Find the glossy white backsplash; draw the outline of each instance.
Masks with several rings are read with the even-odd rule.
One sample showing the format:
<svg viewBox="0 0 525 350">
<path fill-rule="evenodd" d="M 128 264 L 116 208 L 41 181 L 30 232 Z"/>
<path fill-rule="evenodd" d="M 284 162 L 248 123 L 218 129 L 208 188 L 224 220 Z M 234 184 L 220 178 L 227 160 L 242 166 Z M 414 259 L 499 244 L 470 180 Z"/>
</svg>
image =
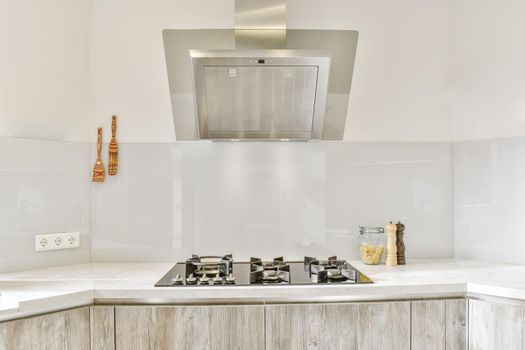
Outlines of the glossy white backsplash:
<svg viewBox="0 0 525 350">
<path fill-rule="evenodd" d="M 90 174 L 89 170 L 90 154 L 89 144 L 0 138 L 0 272 L 75 263 L 88 262 L 90 254 L 89 225 L 89 186 Z M 67 231 L 81 231 L 81 245 L 79 249 L 39 252 L 34 252 L 34 234 L 40 234 Z"/>
<path fill-rule="evenodd" d="M 454 163 L 454 219 L 455 241 L 455 255 L 460 258 L 470 258 L 493 261 L 525 264 L 525 237 L 523 230 L 525 223 L 525 138 L 513 138 L 496 140 L 455 143 L 453 147 Z"/>
<path fill-rule="evenodd" d="M 337 254 L 349 258 L 357 258 L 357 226 L 362 225 L 382 225 L 391 218 L 403 220 L 407 226 L 406 242 L 408 257 L 450 257 L 453 252 L 450 145 L 446 143 L 218 143 L 120 144 L 120 175 L 109 177 L 104 184 L 91 184 L 90 178 L 95 152 L 95 145 L 74 143 L 0 138 L 0 272 L 83 262 L 95 261 L 177 261 L 192 253 L 207 254 L 233 253 L 239 261 L 253 255 L 269 258 L 277 254 L 300 259 L 304 254 L 319 255 Z M 34 234 L 80 230 L 81 249 L 34 252 Z"/>
<path fill-rule="evenodd" d="M 252 255 L 269 258 L 279 255 L 289 258 L 301 258 L 305 255 L 338 255 L 348 258 L 358 258 L 357 228 L 361 225 L 385 225 L 390 219 L 401 219 L 406 225 L 407 257 L 451 257 L 453 253 L 451 148 L 450 143 L 436 143 L 258 142 L 179 142 L 170 144 L 120 144 L 120 174 L 115 177 L 108 177 L 105 183 L 91 185 L 91 235 L 92 261 L 178 261 L 192 254 L 216 254 L 233 253 L 237 260 L 244 260 Z M 95 156 L 95 146 L 91 145 L 92 162 Z"/>
</svg>

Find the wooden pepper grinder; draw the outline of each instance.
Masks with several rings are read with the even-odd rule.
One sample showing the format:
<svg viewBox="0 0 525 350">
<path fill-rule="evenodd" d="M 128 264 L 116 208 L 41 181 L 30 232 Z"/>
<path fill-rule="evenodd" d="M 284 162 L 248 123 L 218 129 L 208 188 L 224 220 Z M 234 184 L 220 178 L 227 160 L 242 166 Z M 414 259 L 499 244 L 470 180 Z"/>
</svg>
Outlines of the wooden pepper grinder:
<svg viewBox="0 0 525 350">
<path fill-rule="evenodd" d="M 397 261 L 398 265 L 404 265 L 406 264 L 405 253 L 405 245 L 403 239 L 405 227 L 406 226 L 399 221 L 394 221 L 396 222 L 390 222 L 396 224 L 397 228 L 396 233 L 397 257 Z"/>
<path fill-rule="evenodd" d="M 387 225 L 385 229 L 387 236 L 387 250 L 386 265 L 389 266 L 393 266 L 397 265 L 397 256 L 396 235 L 397 226 L 391 223 Z"/>
</svg>

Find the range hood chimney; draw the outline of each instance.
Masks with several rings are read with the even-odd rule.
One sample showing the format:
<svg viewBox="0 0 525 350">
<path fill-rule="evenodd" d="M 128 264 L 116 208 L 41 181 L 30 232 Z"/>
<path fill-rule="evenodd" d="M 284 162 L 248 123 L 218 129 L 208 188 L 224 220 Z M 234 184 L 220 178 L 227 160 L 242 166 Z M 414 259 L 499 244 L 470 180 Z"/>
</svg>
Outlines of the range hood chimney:
<svg viewBox="0 0 525 350">
<path fill-rule="evenodd" d="M 287 49 L 286 34 L 286 7 L 285 0 L 235 0 L 235 45 L 236 49 Z"/>
</svg>

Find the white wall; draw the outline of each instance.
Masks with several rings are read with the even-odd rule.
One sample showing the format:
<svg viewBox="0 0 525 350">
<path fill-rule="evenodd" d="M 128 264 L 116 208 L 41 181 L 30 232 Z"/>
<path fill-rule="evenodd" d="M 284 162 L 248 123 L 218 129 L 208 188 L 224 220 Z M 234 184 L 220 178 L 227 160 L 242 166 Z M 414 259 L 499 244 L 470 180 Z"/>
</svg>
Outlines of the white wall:
<svg viewBox="0 0 525 350">
<path fill-rule="evenodd" d="M 43 139 L 86 141 L 88 137 L 90 80 L 89 71 L 91 23 L 91 0 L 0 0 L 0 136 Z"/>
<path fill-rule="evenodd" d="M 90 157 L 89 144 L 33 140 L 23 140 L 0 137 L 0 272 L 15 270 L 39 268 L 56 265 L 88 262 L 90 257 L 89 223 Z M 81 247 L 77 249 L 39 252 L 34 252 L 34 235 L 46 233 L 69 232 L 80 231 Z"/>
<path fill-rule="evenodd" d="M 120 140 L 127 142 L 170 142 L 175 140 L 162 38 L 162 29 L 232 28 L 234 24 L 234 0 L 154 0 L 150 1 L 100 0 L 53 0 L 45 3 L 34 0 L 1 0 L 2 8 L 10 10 L 0 12 L 0 73 L 0 135 L 17 137 L 83 141 L 96 139 L 95 126 L 108 126 L 112 112 L 121 116 Z M 355 141 L 441 141 L 449 139 L 448 111 L 446 98 L 448 73 L 447 0 L 416 1 L 412 0 L 366 2 L 355 0 L 341 0 L 326 2 L 307 0 L 288 0 L 288 27 L 293 28 L 338 29 L 358 29 L 360 36 L 345 139 Z"/>
<path fill-rule="evenodd" d="M 323 29 L 355 29 L 359 31 L 359 38 L 345 134 L 345 139 L 353 141 L 447 141 L 449 137 L 448 103 L 449 65 L 448 55 L 449 47 L 447 32 L 448 20 L 448 0 L 405 0 L 397 1 L 381 0 L 377 1 L 345 0 L 320 1 L 316 0 L 287 0 L 287 18 L 289 27 L 300 29 L 310 28 Z"/>
<path fill-rule="evenodd" d="M 449 139 L 447 88 L 449 80 L 447 0 L 409 0 L 389 1 L 336 0 L 328 1 L 304 0 L 287 0 L 288 28 L 339 29 L 356 29 L 360 31 L 353 85 L 351 94 L 346 139 L 354 141 L 441 141 Z M 166 28 L 181 29 L 204 28 L 232 28 L 234 24 L 234 0 L 162 0 L 140 1 L 118 0 L 93 0 L 93 90 L 95 98 L 92 126 L 107 125 L 111 113 L 119 113 L 121 120 L 119 132 L 120 140 L 126 142 L 173 142 L 175 138 L 161 31 Z"/>
<path fill-rule="evenodd" d="M 119 140 L 123 142 L 175 142 L 175 137 L 162 35 L 162 30 L 168 28 L 180 29 L 203 28 L 232 28 L 234 24 L 234 0 L 154 0 L 148 1 L 110 0 L 93 0 L 93 43 L 92 54 L 94 105 L 92 128 L 101 125 L 108 125 L 112 113 L 118 113 L 120 117 Z"/>
<path fill-rule="evenodd" d="M 525 30 L 521 15 L 525 12 L 525 3 L 520 0 L 468 0 L 390 1 L 334 0 L 330 1 L 288 0 L 288 24 L 289 28 L 356 29 L 360 34 L 346 136 L 347 141 L 437 141 L 482 139 L 525 135 L 524 69 L 525 46 L 520 44 Z M 122 120 L 120 131 L 121 140 L 129 142 L 170 142 L 175 140 L 164 58 L 161 30 L 167 28 L 230 28 L 234 25 L 233 0 L 154 0 L 150 1 L 100 0 L 53 0 L 45 2 L 34 0 L 0 0 L 0 72 L 0 136 L 82 141 L 95 140 L 94 126 L 108 125 L 111 113 L 119 113 Z"/>
<path fill-rule="evenodd" d="M 525 157 L 525 137 L 517 138 L 483 141 L 477 141 L 456 143 L 453 147 L 454 173 L 454 213 L 455 253 L 457 257 L 525 264 L 525 236 L 522 231 L 525 226 Z"/>
<path fill-rule="evenodd" d="M 523 16 L 525 12 L 525 2 L 521 0 L 464 0 L 460 1 L 450 1 L 450 19 L 451 61 L 453 72 L 451 98 L 451 120 L 453 140 L 466 140 L 524 136 L 525 132 L 525 22 Z"/>
<path fill-rule="evenodd" d="M 288 28 L 354 29 L 360 32 L 345 139 L 353 141 L 448 141 L 525 135 L 525 67 L 525 46 L 521 44 L 525 30 L 522 18 L 525 8 L 523 1 L 381 0 L 371 1 L 355 0 L 288 0 Z M 119 140 L 123 142 L 175 142 L 162 38 L 162 29 L 233 28 L 233 0 L 49 0 L 0 0 L 0 32 L 0 136 L 81 141 L 95 141 L 95 126 L 103 125 L 108 130 L 111 113 L 120 114 Z M 405 219 L 417 234 L 406 239 L 414 245 L 414 256 L 448 256 L 452 250 L 450 222 L 446 151 L 435 159 L 433 150 L 419 144 L 358 145 L 357 144 L 300 145 L 315 148 L 319 159 L 295 150 L 291 152 L 305 161 L 291 165 L 312 175 L 303 183 L 322 187 L 320 192 L 307 193 L 298 188 L 289 189 L 281 176 L 274 179 L 281 187 L 265 193 L 250 187 L 263 206 L 276 200 L 271 193 L 278 194 L 280 204 L 296 200 L 303 207 L 287 206 L 278 215 L 285 223 L 306 215 L 318 231 L 326 230 L 321 243 L 303 226 L 286 238 L 288 247 L 298 242 L 302 252 L 316 245 L 329 252 L 334 243 L 345 243 L 353 253 L 348 230 L 364 221 L 378 223 L 391 215 Z M 226 145 L 162 144 L 157 159 L 154 145 L 130 145 L 123 148 L 123 168 L 130 171 L 100 187 L 93 187 L 94 258 L 103 260 L 115 253 L 121 261 L 142 252 L 147 261 L 156 251 L 162 259 L 173 254 L 177 197 L 160 189 L 154 193 L 167 207 L 146 207 L 151 217 L 160 217 L 157 241 L 148 240 L 143 234 L 151 220 L 134 214 L 143 207 L 135 199 L 148 194 L 150 176 L 141 163 L 150 160 L 152 166 L 173 166 L 165 176 L 167 189 L 193 188 L 192 175 L 202 176 L 201 184 L 212 186 L 193 161 L 205 162 L 204 169 L 214 169 L 214 159 L 199 153 L 202 147 L 230 147 Z M 476 144 L 462 143 L 455 146 L 456 251 L 459 256 L 496 259 L 510 252 L 505 260 L 519 262 L 519 232 L 511 229 L 521 224 L 521 162 L 513 162 L 523 152 L 521 141 L 505 140 Z M 48 168 L 39 163 L 75 146 L 65 143 L 57 148 L 30 142 L 24 152 L 42 148 L 45 152 L 19 168 L 8 162 L 0 172 L 6 195 L 2 200 L 4 220 L 0 231 L 2 247 L 18 246 L 20 250 L 2 250 L 2 255 L 14 258 L 12 267 L 3 262 L 1 269 L 87 260 L 88 250 L 37 255 L 32 250 L 32 233 L 76 228 L 87 231 L 83 206 L 90 172 L 67 157 L 63 166 Z M 183 249 L 205 248 L 208 220 L 220 220 L 209 213 L 222 206 L 205 206 L 207 198 L 199 191 L 198 202 L 197 215 L 184 219 L 197 238 Z M 406 191 L 389 193 L 406 201 L 400 207 L 396 201 L 376 208 L 373 200 L 360 201 L 370 183 L 378 185 L 373 189 L 391 189 L 388 175 L 392 172 Z M 270 153 L 256 151 L 265 171 L 277 171 L 279 163 Z M 0 141 L 1 154 L 13 156 L 20 145 Z M 499 222 L 509 222 L 503 230 L 506 243 L 491 251 L 500 242 L 491 234 L 500 232 Z M 181 154 L 187 161 L 185 174 L 177 174 Z M 235 152 L 252 152 L 254 145 L 238 144 Z M 251 164 L 240 162 L 241 175 L 251 172 Z M 210 154 L 227 159 L 229 152 L 213 150 Z M 359 149 L 372 159 L 363 160 L 353 149 Z M 260 219 L 260 212 L 247 210 L 250 218 Z M 170 248 L 159 253 L 159 242 L 168 243 Z M 138 219 L 137 226 L 128 226 L 127 218 Z M 418 156 L 412 146 L 430 152 Z M 75 194 L 75 202 L 68 202 L 68 191 Z M 381 158 L 378 149 L 393 159 Z M 422 168 L 424 176 L 412 174 Z M 281 227 L 270 234 L 280 235 Z M 228 233 L 228 226 L 217 226 Z M 353 209 L 348 217 L 346 205 Z"/>
<path fill-rule="evenodd" d="M 91 251 L 95 260 L 173 260 L 191 251 L 217 252 L 242 239 L 235 252 L 246 258 L 253 239 L 261 243 L 253 253 L 267 255 L 273 253 L 274 243 L 282 237 L 281 253 L 294 257 L 317 253 L 358 257 L 354 236 L 358 224 L 380 225 L 394 217 L 406 221 L 409 256 L 451 256 L 452 248 L 450 193 L 450 153 L 448 144 L 243 144 L 201 144 L 122 145 L 122 174 L 102 185 L 94 184 L 89 198 L 91 160 L 86 155 L 86 144 L 0 139 L 2 198 L 0 202 L 0 271 L 89 261 Z M 71 141 L 95 141 L 95 126 L 105 126 L 107 140 L 111 113 L 120 115 L 119 142 L 175 142 L 162 36 L 164 28 L 233 28 L 234 0 L 49 0 L 0 0 L 0 109 L 0 136 Z M 443 82 L 446 75 L 446 0 L 432 0 L 424 7 L 414 0 L 399 0 L 395 6 L 388 2 L 334 1 L 321 5 L 314 1 L 288 0 L 289 28 L 358 29 L 360 36 L 347 139 L 372 141 L 383 140 L 447 140 L 448 122 L 444 113 Z M 33 234 L 80 229 L 82 242 L 80 250 L 34 253 Z M 208 194 L 223 190 L 210 175 L 224 169 L 220 161 L 231 162 L 239 173 L 222 173 L 222 181 L 240 180 L 242 186 L 225 193 L 228 205 Z M 247 216 L 244 221 L 232 228 L 238 208 Z M 375 191 L 374 199 L 366 199 L 370 183 Z M 255 163 L 242 156 L 255 152 Z M 271 242 L 261 239 L 261 232 L 274 238 Z M 426 220 L 440 222 L 428 230 Z M 90 251 L 90 221 L 94 246 Z M 228 237 L 225 241 L 218 239 L 217 232 Z M 267 178 L 251 176 L 263 172 Z M 181 226 L 186 233 L 181 242 Z"/>
<path fill-rule="evenodd" d="M 120 173 L 118 177 L 109 177 L 104 184 L 92 184 L 91 208 L 92 261 L 180 261 L 193 253 L 214 255 L 232 253 L 237 260 L 246 260 L 252 255 L 270 258 L 281 255 L 289 259 L 301 259 L 306 255 L 328 256 L 336 254 L 346 258 L 359 259 L 358 226 L 383 226 L 390 220 L 402 220 L 406 225 L 407 257 L 451 257 L 453 253 L 451 159 L 449 143 L 355 143 L 343 142 L 277 143 L 258 142 L 240 143 L 179 142 L 170 144 L 121 144 Z"/>
<path fill-rule="evenodd" d="M 455 255 L 461 257 L 525 264 L 523 249 L 525 241 L 523 234 L 525 202 L 525 164 L 523 156 L 525 152 L 525 141 L 524 137 L 510 138 L 525 135 L 525 22 L 522 17 L 525 12 L 525 2 L 518 0 L 465 0 L 450 2 L 450 24 L 452 79 L 451 102 L 451 135 L 453 140 L 480 140 L 454 143 L 454 213 Z"/>
<path fill-rule="evenodd" d="M 330 1 L 288 0 L 288 24 L 289 28 L 357 29 L 360 36 L 345 139 L 355 141 L 436 141 L 481 139 L 525 135 L 524 69 L 525 46 L 520 44 L 525 30 L 521 15 L 525 10 L 525 3 L 520 0 L 468 0 L 390 1 L 334 0 Z M 150 1 L 100 0 L 53 0 L 45 2 L 34 0 L 0 0 L 0 70 L 0 136 L 82 141 L 95 139 L 94 126 L 108 125 L 111 113 L 120 113 L 122 121 L 120 132 L 121 140 L 131 142 L 170 142 L 175 140 L 161 34 L 164 28 L 230 28 L 234 25 L 233 0 L 154 0 Z"/>
</svg>

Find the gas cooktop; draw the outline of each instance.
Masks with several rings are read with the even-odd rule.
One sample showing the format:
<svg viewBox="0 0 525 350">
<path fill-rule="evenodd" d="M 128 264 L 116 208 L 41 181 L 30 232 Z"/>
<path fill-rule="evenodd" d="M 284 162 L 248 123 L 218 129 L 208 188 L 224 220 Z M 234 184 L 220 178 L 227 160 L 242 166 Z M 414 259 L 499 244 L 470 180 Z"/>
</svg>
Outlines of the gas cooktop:
<svg viewBox="0 0 525 350">
<path fill-rule="evenodd" d="M 264 261 L 258 258 L 251 258 L 249 262 L 234 262 L 232 255 L 218 256 L 203 256 L 194 255 L 185 262 L 177 264 L 157 282 L 156 287 L 214 286 L 239 286 L 262 285 L 301 285 L 324 284 L 355 284 L 374 283 L 371 279 L 359 271 L 345 260 L 340 260 L 335 256 L 322 260 L 311 257 L 305 257 L 303 261 L 285 261 L 283 257 L 276 258 L 271 261 Z"/>
</svg>

